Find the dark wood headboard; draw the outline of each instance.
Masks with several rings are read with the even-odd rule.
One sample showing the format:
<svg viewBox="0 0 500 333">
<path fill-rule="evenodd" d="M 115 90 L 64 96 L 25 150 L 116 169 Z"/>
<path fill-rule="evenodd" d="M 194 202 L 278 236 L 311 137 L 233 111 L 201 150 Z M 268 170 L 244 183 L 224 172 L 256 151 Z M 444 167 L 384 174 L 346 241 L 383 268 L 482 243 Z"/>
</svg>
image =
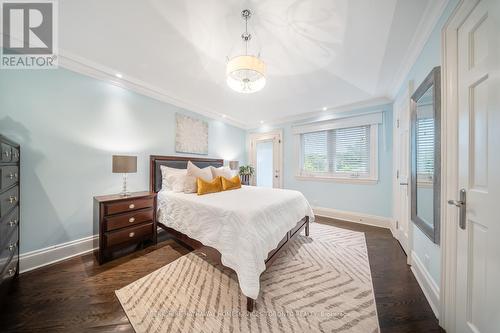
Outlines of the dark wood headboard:
<svg viewBox="0 0 500 333">
<path fill-rule="evenodd" d="M 187 168 L 188 161 L 190 161 L 198 167 L 203 168 L 209 166 L 219 167 L 223 166 L 224 160 L 222 159 L 199 158 L 193 157 L 171 156 L 162 156 L 150 155 L 150 192 L 157 192 L 161 190 L 162 184 L 162 177 L 160 167 L 162 165 L 167 166 L 172 168 L 183 169 Z"/>
</svg>

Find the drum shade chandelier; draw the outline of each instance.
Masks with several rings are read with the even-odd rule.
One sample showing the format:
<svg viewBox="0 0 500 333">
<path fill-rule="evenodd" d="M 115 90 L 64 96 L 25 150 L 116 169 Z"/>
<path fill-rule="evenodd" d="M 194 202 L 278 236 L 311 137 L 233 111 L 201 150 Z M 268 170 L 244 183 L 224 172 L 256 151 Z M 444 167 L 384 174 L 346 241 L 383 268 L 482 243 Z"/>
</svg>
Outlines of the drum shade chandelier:
<svg viewBox="0 0 500 333">
<path fill-rule="evenodd" d="M 252 14 L 249 9 L 246 9 L 241 12 L 242 17 L 245 21 L 245 31 L 241 36 L 242 39 L 245 45 L 245 54 L 236 56 L 232 58 L 228 61 L 226 69 L 227 83 L 230 88 L 241 93 L 254 93 L 264 88 L 266 81 L 266 64 L 258 57 L 252 55 L 248 55 L 248 44 L 252 37 L 250 33 L 248 33 L 248 21 Z"/>
</svg>

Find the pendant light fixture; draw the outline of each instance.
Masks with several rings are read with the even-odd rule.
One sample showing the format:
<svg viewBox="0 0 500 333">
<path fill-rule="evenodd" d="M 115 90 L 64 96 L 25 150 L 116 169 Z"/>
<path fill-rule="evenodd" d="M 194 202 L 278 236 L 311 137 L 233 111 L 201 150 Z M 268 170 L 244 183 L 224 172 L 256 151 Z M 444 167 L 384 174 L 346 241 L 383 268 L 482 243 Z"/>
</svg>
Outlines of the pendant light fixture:
<svg viewBox="0 0 500 333">
<path fill-rule="evenodd" d="M 227 83 L 230 88 L 241 93 L 253 93 L 262 89 L 266 83 L 266 65 L 262 60 L 255 56 L 248 54 L 248 44 L 252 37 L 248 30 L 248 21 L 252 14 L 249 9 L 246 9 L 241 12 L 242 17 L 245 21 L 245 32 L 240 36 L 245 44 L 245 54 L 236 56 L 229 60 L 226 67 Z"/>
</svg>

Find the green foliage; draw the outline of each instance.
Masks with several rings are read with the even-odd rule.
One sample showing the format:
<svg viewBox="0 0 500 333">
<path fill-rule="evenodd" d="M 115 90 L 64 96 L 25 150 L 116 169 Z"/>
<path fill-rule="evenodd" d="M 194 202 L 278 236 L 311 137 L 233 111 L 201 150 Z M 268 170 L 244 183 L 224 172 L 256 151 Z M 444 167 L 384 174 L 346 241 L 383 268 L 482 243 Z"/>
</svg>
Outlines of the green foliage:
<svg viewBox="0 0 500 333">
<path fill-rule="evenodd" d="M 253 176 L 255 172 L 254 168 L 252 166 L 248 165 L 240 166 L 239 171 L 239 175 L 243 176 L 247 175 L 249 176 Z"/>
</svg>

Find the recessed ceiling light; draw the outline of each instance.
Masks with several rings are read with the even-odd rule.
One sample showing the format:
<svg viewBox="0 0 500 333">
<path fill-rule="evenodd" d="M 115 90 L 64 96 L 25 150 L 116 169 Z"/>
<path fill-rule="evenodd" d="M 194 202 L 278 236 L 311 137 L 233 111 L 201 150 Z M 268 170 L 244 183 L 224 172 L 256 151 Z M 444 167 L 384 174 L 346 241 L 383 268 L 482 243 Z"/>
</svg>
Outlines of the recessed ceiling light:
<svg viewBox="0 0 500 333">
<path fill-rule="evenodd" d="M 221 115 L 222 118 L 226 118 L 227 116 L 224 114 Z"/>
<path fill-rule="evenodd" d="M 117 78 L 121 78 L 124 76 L 120 73 L 116 73 L 115 75 Z"/>
<path fill-rule="evenodd" d="M 265 122 L 262 120 L 261 119 L 260 124 L 263 124 Z"/>
<path fill-rule="evenodd" d="M 322 109 L 323 111 L 327 111 L 328 108 L 327 107 L 323 107 Z"/>
</svg>

